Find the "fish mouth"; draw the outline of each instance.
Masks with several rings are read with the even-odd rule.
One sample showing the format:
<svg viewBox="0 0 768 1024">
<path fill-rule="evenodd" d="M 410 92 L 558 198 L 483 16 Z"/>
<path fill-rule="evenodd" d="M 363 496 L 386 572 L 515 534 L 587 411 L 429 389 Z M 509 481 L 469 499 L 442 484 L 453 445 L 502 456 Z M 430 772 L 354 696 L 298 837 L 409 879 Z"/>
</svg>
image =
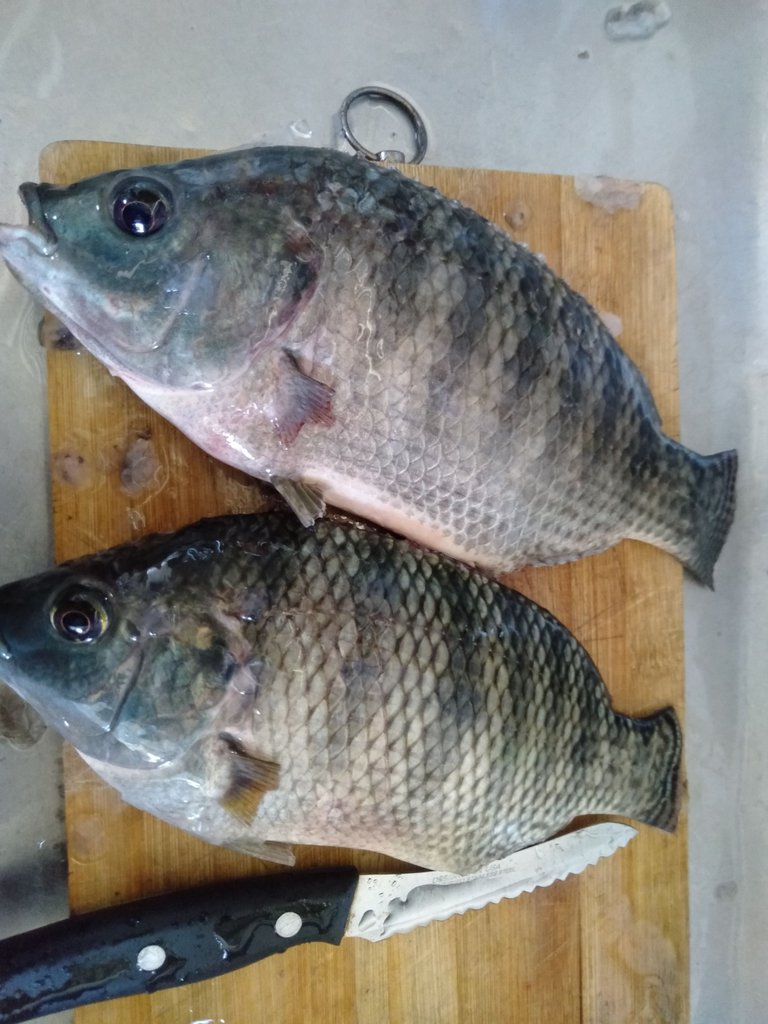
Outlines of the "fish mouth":
<svg viewBox="0 0 768 1024">
<path fill-rule="evenodd" d="M 47 187 L 28 182 L 20 186 L 19 193 L 27 209 L 30 226 L 0 224 L 0 254 L 8 263 L 10 267 L 19 270 L 29 263 L 30 258 L 49 257 L 55 253 L 58 245 L 58 239 L 45 214 L 40 189 Z"/>
<path fill-rule="evenodd" d="M 35 256 L 51 256 L 56 248 L 56 243 L 50 244 L 47 235 L 34 226 L 27 227 L 15 225 L 0 224 L 0 253 L 8 262 L 11 267 L 15 265 L 17 258 L 30 249 Z"/>
<path fill-rule="evenodd" d="M 57 237 L 44 212 L 41 191 L 51 186 L 39 185 L 33 182 L 25 182 L 19 188 L 19 194 L 27 210 L 30 228 L 34 228 L 44 238 L 48 255 L 54 250 L 58 241 Z"/>
</svg>

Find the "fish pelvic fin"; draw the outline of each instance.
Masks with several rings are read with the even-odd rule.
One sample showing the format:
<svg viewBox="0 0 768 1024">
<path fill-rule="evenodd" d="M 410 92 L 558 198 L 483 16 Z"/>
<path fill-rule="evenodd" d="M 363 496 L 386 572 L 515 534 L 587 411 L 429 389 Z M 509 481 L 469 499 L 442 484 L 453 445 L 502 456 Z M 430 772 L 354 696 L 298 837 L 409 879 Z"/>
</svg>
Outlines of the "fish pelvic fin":
<svg viewBox="0 0 768 1024">
<path fill-rule="evenodd" d="M 702 456 L 670 440 L 665 461 L 670 470 L 669 476 L 660 482 L 660 492 L 665 496 L 653 529 L 634 534 L 638 539 L 647 540 L 674 555 L 695 578 L 712 589 L 714 567 L 727 536 L 735 513 L 738 454 L 733 449 L 706 456 Z"/>
<path fill-rule="evenodd" d="M 622 745 L 626 759 L 624 772 L 619 768 L 616 779 L 621 792 L 616 794 L 616 803 L 609 811 L 669 832 L 675 829 L 680 809 L 682 785 L 682 735 L 677 715 L 672 706 L 639 720 L 619 715 L 620 729 L 625 735 Z"/>
<path fill-rule="evenodd" d="M 308 527 L 312 526 L 317 519 L 324 517 L 326 510 L 325 502 L 319 490 L 311 485 L 303 482 L 280 477 L 273 477 L 269 480 L 297 516 L 303 526 Z"/>
</svg>

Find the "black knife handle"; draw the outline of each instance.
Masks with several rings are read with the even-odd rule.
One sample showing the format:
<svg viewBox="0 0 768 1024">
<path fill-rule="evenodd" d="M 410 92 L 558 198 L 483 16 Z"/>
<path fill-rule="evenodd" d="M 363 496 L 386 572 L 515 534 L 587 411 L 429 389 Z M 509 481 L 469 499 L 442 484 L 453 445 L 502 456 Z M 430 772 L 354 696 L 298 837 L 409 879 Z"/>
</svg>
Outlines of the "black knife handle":
<svg viewBox="0 0 768 1024">
<path fill-rule="evenodd" d="M 234 970 L 302 943 L 316 941 L 339 944 L 343 936 L 359 875 L 353 867 L 336 870 L 257 876 L 149 898 L 80 915 L 0 941 L 0 1024 L 12 1024 L 73 1007 L 138 993 L 147 993 L 203 980 Z"/>
</svg>

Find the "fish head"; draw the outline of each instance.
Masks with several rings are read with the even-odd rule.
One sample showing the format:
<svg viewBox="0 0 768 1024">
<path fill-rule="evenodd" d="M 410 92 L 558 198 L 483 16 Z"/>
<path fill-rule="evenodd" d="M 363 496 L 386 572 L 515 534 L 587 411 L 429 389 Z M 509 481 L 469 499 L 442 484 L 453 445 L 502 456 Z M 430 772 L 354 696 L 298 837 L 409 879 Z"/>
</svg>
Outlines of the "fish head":
<svg viewBox="0 0 768 1024">
<path fill-rule="evenodd" d="M 225 617 L 195 589 L 193 561 L 205 555 L 165 551 L 160 540 L 148 559 L 136 564 L 128 545 L 124 554 L 87 557 L 29 579 L 0 586 L 0 677 L 37 710 L 44 720 L 83 753 L 103 763 L 125 768 L 154 769 L 180 761 L 202 741 L 226 728 L 224 713 L 228 707 L 239 715 L 243 707 L 232 708 L 231 681 L 237 666 Z M 241 685 L 238 700 L 253 699 Z"/>
<path fill-rule="evenodd" d="M 256 161 L 233 153 L 229 159 L 213 158 L 104 174 L 66 186 L 26 183 L 19 190 L 29 215 L 29 226 L 0 225 L 0 253 L 17 279 L 114 373 L 135 384 L 167 389 L 209 389 L 244 372 L 299 311 L 315 284 L 318 254 L 304 230 L 294 221 L 279 188 L 263 186 Z"/>
</svg>

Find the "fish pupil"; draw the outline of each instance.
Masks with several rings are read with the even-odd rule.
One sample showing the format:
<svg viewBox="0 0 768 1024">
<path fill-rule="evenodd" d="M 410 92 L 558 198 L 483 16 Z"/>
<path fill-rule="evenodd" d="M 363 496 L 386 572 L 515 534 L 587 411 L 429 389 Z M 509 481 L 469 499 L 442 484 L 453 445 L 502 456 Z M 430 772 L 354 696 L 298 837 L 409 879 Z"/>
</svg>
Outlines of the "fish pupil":
<svg viewBox="0 0 768 1024">
<path fill-rule="evenodd" d="M 117 196 L 113 203 L 113 218 L 118 228 L 128 234 L 140 237 L 151 235 L 161 229 L 168 219 L 169 205 L 164 196 L 148 187 L 132 187 Z"/>
<path fill-rule="evenodd" d="M 92 621 L 86 613 L 81 609 L 70 609 L 63 615 L 61 620 L 63 631 L 80 639 L 87 635 L 92 629 Z"/>
<path fill-rule="evenodd" d="M 106 627 L 106 613 L 103 607 L 84 595 L 76 595 L 68 598 L 60 603 L 53 611 L 51 618 L 55 629 L 62 638 L 79 643 L 90 642 L 99 638 L 103 633 Z"/>
</svg>

